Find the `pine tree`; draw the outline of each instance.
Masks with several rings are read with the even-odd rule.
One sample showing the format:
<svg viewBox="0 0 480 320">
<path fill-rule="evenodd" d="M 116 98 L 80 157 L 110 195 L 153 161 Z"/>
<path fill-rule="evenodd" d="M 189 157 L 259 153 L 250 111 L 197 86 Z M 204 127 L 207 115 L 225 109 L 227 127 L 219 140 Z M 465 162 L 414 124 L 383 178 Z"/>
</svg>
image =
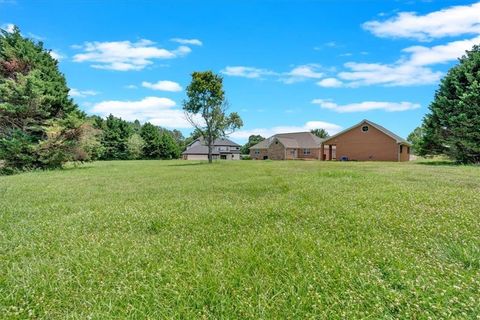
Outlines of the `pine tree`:
<svg viewBox="0 0 480 320">
<path fill-rule="evenodd" d="M 460 163 L 480 163 L 480 47 L 475 45 L 471 51 L 467 51 L 465 55 L 459 59 L 459 64 L 450 69 L 447 75 L 442 80 L 440 86 L 435 95 L 434 101 L 430 105 L 430 113 L 425 116 L 423 124 L 423 137 L 419 146 L 419 155 L 432 155 L 441 154 L 446 155 Z"/>
<path fill-rule="evenodd" d="M 162 155 L 160 149 L 160 133 L 158 128 L 152 124 L 147 122 L 142 126 L 140 134 L 144 141 L 143 152 L 145 158 L 150 159 L 160 159 Z"/>
<path fill-rule="evenodd" d="M 88 160 L 89 156 L 82 147 L 82 141 L 93 132 L 91 127 L 85 121 L 85 116 L 68 96 L 69 89 L 63 76 L 58 69 L 58 63 L 43 46 L 41 42 L 37 43 L 22 36 L 19 29 L 15 27 L 12 33 L 1 29 L 0 40 L 0 159 L 4 162 L 3 167 L 11 171 L 38 168 L 52 168 L 59 167 L 67 161 L 76 160 Z"/>
<path fill-rule="evenodd" d="M 129 155 L 128 140 L 132 134 L 132 130 L 129 124 L 125 121 L 110 114 L 105 121 L 102 128 L 103 130 L 101 141 L 104 151 L 102 157 L 103 160 L 120 160 L 129 159 Z"/>
</svg>

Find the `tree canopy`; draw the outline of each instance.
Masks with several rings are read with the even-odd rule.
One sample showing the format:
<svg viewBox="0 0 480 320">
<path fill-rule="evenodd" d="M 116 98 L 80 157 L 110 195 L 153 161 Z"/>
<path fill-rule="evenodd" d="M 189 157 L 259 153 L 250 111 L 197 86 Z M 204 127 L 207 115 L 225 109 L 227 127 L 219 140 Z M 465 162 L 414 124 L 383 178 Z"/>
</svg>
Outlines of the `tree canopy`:
<svg viewBox="0 0 480 320">
<path fill-rule="evenodd" d="M 58 70 L 58 63 L 43 46 L 42 42 L 36 42 L 22 36 L 19 29 L 15 27 L 12 33 L 1 29 L 0 40 L 0 160 L 4 160 L 3 170 L 13 171 L 40 168 L 53 168 L 62 166 L 65 162 L 75 160 L 89 160 L 89 155 L 85 147 L 87 143 L 86 139 L 95 135 L 95 130 L 85 118 L 85 114 L 79 110 L 77 106 L 68 95 L 69 90 L 64 75 Z"/>
<path fill-rule="evenodd" d="M 310 132 L 320 138 L 324 139 L 329 137 L 329 136 L 328 132 L 324 129 L 322 128 L 318 128 L 320 129 L 312 129 Z"/>
<path fill-rule="evenodd" d="M 242 154 L 249 154 L 249 149 L 254 145 L 266 139 L 263 136 L 259 135 L 250 135 L 248 140 L 247 143 L 242 146 L 241 149 L 240 148 Z"/>
<path fill-rule="evenodd" d="M 434 155 L 443 154 L 461 163 L 480 163 L 480 46 L 474 46 L 472 50 L 466 52 L 464 56 L 459 59 L 459 63 L 448 71 L 447 75 L 443 78 L 439 87 L 435 94 L 434 101 L 429 105 L 430 113 L 425 116 L 422 128 L 422 137 L 418 150 L 420 155 Z"/>
<path fill-rule="evenodd" d="M 210 164 L 212 161 L 212 146 L 215 139 L 226 136 L 244 125 L 239 115 L 235 112 L 228 114 L 226 112 L 228 108 L 225 98 L 225 94 L 223 88 L 223 78 L 209 70 L 204 72 L 193 72 L 191 82 L 186 89 L 187 99 L 183 104 L 184 111 L 188 120 L 206 141 L 208 148 L 208 157 Z"/>
</svg>

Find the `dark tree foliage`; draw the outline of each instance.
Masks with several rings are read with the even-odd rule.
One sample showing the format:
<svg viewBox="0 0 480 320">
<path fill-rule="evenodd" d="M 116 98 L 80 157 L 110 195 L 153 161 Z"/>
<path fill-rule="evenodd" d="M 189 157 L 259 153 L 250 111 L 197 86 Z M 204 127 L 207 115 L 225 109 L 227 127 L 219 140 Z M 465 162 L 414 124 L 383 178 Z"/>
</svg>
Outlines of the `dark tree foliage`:
<svg viewBox="0 0 480 320">
<path fill-rule="evenodd" d="M 15 27 L 12 33 L 1 30 L 0 39 L 0 170 L 7 172 L 40 168 L 56 168 L 68 161 L 82 160 L 90 160 L 89 155 L 84 146 L 87 137 L 93 137 L 95 132 L 89 123 L 85 122 L 85 116 L 68 96 L 69 89 L 63 74 L 59 72 L 57 62 L 43 46 L 41 42 L 35 42 L 22 36 L 19 29 Z"/>
<path fill-rule="evenodd" d="M 250 151 L 249 150 L 252 146 L 266 139 L 260 135 L 250 135 L 247 143 L 242 146 L 240 150 L 242 154 L 249 154 Z"/>
<path fill-rule="evenodd" d="M 480 163 L 480 47 L 475 45 L 471 51 L 467 51 L 465 55 L 459 59 L 459 64 L 453 67 L 442 80 L 439 88 L 436 92 L 434 100 L 429 107 L 430 113 L 425 116 L 423 124 L 423 137 L 418 150 L 420 155 L 445 155 L 461 163 Z"/>
<path fill-rule="evenodd" d="M 179 147 L 171 133 L 165 132 L 164 131 L 160 138 L 160 158 L 163 159 L 176 159 L 180 157 L 180 151 Z"/>
<path fill-rule="evenodd" d="M 143 153 L 145 158 L 150 159 L 160 159 L 162 155 L 161 152 L 161 137 L 160 132 L 158 128 L 152 124 L 147 122 L 142 126 L 140 134 L 145 143 L 143 149 Z"/>
<path fill-rule="evenodd" d="M 103 147 L 103 153 L 101 158 L 104 160 L 124 160 L 130 158 L 129 151 L 128 141 L 129 137 L 134 133 L 129 123 L 119 118 L 109 115 L 106 120 L 102 124 L 102 130 L 101 143 Z"/>
<path fill-rule="evenodd" d="M 321 128 L 319 129 L 314 129 L 310 131 L 313 134 L 320 138 L 324 139 L 329 137 L 329 135 L 327 131 L 325 129 Z"/>
</svg>

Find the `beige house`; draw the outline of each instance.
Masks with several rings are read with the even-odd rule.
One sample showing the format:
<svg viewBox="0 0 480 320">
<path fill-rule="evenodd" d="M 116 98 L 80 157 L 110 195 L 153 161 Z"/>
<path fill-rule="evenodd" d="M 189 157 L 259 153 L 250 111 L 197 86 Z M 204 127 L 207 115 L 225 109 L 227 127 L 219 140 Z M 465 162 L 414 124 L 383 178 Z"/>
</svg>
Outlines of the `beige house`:
<svg viewBox="0 0 480 320">
<path fill-rule="evenodd" d="M 268 159 L 277 160 L 292 160 L 297 159 L 310 160 L 321 159 L 321 148 L 323 140 L 309 132 L 297 132 L 293 133 L 289 133 L 277 134 L 269 138 L 264 140 L 250 148 L 250 158 L 257 160 L 264 160 Z"/>
<path fill-rule="evenodd" d="M 221 160 L 240 160 L 240 145 L 228 139 L 222 139 L 216 139 L 213 144 L 212 156 L 214 160 L 220 159 Z M 191 143 L 187 148 L 182 154 L 182 159 L 187 160 L 208 160 L 208 147 L 202 137 Z"/>
<path fill-rule="evenodd" d="M 410 157 L 410 149 L 411 145 L 407 141 L 383 127 L 368 120 L 362 120 L 361 122 L 333 136 L 323 140 L 308 132 L 304 132 L 277 134 L 255 145 L 250 148 L 250 155 L 252 159 L 259 160 L 264 159 L 280 160 L 307 159 L 330 160 L 389 161 L 408 161 Z"/>
</svg>

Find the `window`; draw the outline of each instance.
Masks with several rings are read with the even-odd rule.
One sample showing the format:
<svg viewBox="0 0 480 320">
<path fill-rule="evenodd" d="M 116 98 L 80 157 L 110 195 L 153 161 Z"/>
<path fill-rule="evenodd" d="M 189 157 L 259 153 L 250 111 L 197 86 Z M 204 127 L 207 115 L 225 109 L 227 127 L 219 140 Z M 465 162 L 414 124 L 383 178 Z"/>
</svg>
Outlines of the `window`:
<svg viewBox="0 0 480 320">
<path fill-rule="evenodd" d="M 306 155 L 310 155 L 310 149 L 303 149 L 303 154 Z"/>
<path fill-rule="evenodd" d="M 260 154 L 260 150 L 259 149 L 255 149 L 254 152 L 255 155 L 259 155 Z"/>
<path fill-rule="evenodd" d="M 363 132 L 368 132 L 369 128 L 366 124 L 364 127 L 363 125 L 361 129 L 362 131 Z"/>
<path fill-rule="evenodd" d="M 407 147 L 407 154 L 410 154 L 410 147 Z"/>
<path fill-rule="evenodd" d="M 295 149 L 291 149 L 290 152 L 293 156 L 294 155 L 296 150 Z"/>
<path fill-rule="evenodd" d="M 400 153 L 403 153 L 403 145 L 400 145 Z"/>
</svg>

